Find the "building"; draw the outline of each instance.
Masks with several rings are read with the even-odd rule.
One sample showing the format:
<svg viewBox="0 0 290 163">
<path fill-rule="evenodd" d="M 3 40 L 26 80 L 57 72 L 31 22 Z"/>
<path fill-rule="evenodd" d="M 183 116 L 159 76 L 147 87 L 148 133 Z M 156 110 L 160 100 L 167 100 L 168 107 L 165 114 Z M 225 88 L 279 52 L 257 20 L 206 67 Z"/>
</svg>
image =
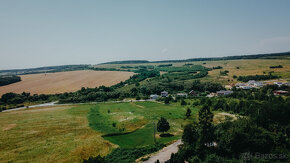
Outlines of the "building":
<svg viewBox="0 0 290 163">
<path fill-rule="evenodd" d="M 239 88 L 246 90 L 252 89 L 252 86 L 240 86 Z"/>
<path fill-rule="evenodd" d="M 237 83 L 234 85 L 238 88 L 243 87 L 241 86 L 246 86 L 246 84 L 244 83 Z"/>
<path fill-rule="evenodd" d="M 274 91 L 274 95 L 287 95 L 288 93 L 288 91 L 280 90 L 276 90 L 278 91 Z"/>
<path fill-rule="evenodd" d="M 263 87 L 265 85 L 261 82 L 255 82 L 253 85 L 256 87 Z"/>
<path fill-rule="evenodd" d="M 151 94 L 153 95 L 150 95 L 150 99 L 156 100 L 156 98 L 157 100 L 159 96 L 155 94 Z"/>
<path fill-rule="evenodd" d="M 192 89 L 189 93 L 190 96 L 197 96 L 197 92 L 196 92 L 193 90 Z"/>
<path fill-rule="evenodd" d="M 257 82 L 254 80 L 249 80 L 247 83 L 248 86 L 252 86 Z"/>
<path fill-rule="evenodd" d="M 167 91 L 163 91 L 162 93 L 161 91 L 161 97 L 168 97 L 168 92 Z"/>
<path fill-rule="evenodd" d="M 233 93 L 233 91 L 229 91 L 221 90 L 222 91 L 217 91 L 217 95 L 220 96 L 224 96 L 229 95 Z"/>
<path fill-rule="evenodd" d="M 274 84 L 280 86 L 278 87 L 282 86 L 283 83 L 281 82 L 274 82 Z"/>
<path fill-rule="evenodd" d="M 182 97 L 187 98 L 188 94 L 186 93 L 177 93 L 177 97 Z"/>
<path fill-rule="evenodd" d="M 225 88 L 229 90 L 233 89 L 232 88 L 232 86 L 230 85 L 225 85 Z"/>
<path fill-rule="evenodd" d="M 283 83 L 283 85 L 290 86 L 290 82 L 285 82 L 287 83 Z"/>
<path fill-rule="evenodd" d="M 209 97 L 209 98 L 217 96 L 217 94 L 215 93 L 211 93 L 209 94 L 205 97 Z"/>
</svg>

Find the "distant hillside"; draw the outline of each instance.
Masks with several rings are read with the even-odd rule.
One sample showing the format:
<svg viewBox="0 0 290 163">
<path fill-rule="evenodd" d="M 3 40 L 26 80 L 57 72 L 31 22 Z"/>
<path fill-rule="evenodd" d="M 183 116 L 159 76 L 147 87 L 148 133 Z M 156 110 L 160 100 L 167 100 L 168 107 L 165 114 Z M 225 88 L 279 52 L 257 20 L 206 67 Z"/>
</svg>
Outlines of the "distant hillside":
<svg viewBox="0 0 290 163">
<path fill-rule="evenodd" d="M 290 52 L 284 52 L 280 53 L 276 53 L 262 54 L 246 55 L 234 56 L 220 57 L 202 58 L 195 58 L 179 60 L 167 60 L 157 61 L 139 60 L 131 60 L 121 61 L 117 61 L 102 63 L 100 64 L 132 64 L 149 63 L 159 63 L 178 62 L 183 62 L 202 61 L 211 61 L 226 60 L 230 60 L 249 59 L 281 59 L 283 56 L 283 59 L 290 59 L 290 58 L 285 58 L 286 56 L 290 57 Z"/>
<path fill-rule="evenodd" d="M 91 65 L 62 65 L 60 66 L 54 66 L 40 67 L 36 68 L 20 69 L 2 70 L 0 70 L 0 75 L 21 75 L 28 74 L 45 73 L 57 72 L 66 71 L 82 70 L 89 69 L 87 68 Z"/>
<path fill-rule="evenodd" d="M 137 64 L 144 63 L 148 63 L 151 61 L 145 60 L 126 60 L 124 61 L 116 61 L 101 63 L 102 64 Z"/>
</svg>

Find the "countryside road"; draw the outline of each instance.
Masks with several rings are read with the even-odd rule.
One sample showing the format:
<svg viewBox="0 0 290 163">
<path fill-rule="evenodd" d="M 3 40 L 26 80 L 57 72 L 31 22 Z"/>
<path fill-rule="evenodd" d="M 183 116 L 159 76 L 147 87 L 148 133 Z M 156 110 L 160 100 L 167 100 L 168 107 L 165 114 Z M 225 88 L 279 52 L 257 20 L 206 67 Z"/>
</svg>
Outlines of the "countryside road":
<svg viewBox="0 0 290 163">
<path fill-rule="evenodd" d="M 179 140 L 172 144 L 168 146 L 157 152 L 157 153 L 152 155 L 149 160 L 148 160 L 143 163 L 153 163 L 158 160 L 161 162 L 159 163 L 164 163 L 166 161 L 170 159 L 172 153 L 176 153 L 178 151 L 178 147 L 181 143 L 182 144 L 181 139 L 180 138 Z"/>
</svg>

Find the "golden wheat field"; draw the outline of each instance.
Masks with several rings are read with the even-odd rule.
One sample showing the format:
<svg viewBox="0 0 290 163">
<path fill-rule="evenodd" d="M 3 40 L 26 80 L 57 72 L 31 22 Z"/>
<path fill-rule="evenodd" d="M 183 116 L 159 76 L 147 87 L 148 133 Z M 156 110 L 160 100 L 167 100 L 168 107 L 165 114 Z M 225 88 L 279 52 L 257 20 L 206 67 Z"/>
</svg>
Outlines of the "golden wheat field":
<svg viewBox="0 0 290 163">
<path fill-rule="evenodd" d="M 131 72 L 109 71 L 99 71 L 86 70 L 82 71 L 76 71 L 62 72 L 41 74 L 21 75 L 21 82 L 16 83 L 0 87 L 0 96 L 6 93 L 11 92 L 17 93 L 28 92 L 32 94 L 53 94 L 58 93 L 71 92 L 76 91 L 84 87 L 94 88 L 102 85 L 106 86 L 110 86 L 126 80 L 135 73 Z"/>
</svg>

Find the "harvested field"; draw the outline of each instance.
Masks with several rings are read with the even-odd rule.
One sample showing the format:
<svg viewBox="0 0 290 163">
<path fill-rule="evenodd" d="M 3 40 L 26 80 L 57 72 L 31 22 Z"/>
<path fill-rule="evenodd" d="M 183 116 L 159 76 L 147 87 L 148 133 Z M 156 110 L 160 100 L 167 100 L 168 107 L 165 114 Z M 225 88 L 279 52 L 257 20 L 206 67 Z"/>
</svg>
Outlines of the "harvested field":
<svg viewBox="0 0 290 163">
<path fill-rule="evenodd" d="M 110 86 L 126 80 L 135 73 L 131 72 L 107 71 L 99 71 L 85 70 L 83 71 L 75 71 L 41 74 L 21 75 L 22 81 L 12 84 L 0 87 L 0 96 L 6 93 L 11 92 L 17 93 L 28 92 L 32 94 L 53 94 L 58 93 L 71 92 L 76 91 L 84 87 L 94 88 L 102 85 L 106 86 Z"/>
</svg>

